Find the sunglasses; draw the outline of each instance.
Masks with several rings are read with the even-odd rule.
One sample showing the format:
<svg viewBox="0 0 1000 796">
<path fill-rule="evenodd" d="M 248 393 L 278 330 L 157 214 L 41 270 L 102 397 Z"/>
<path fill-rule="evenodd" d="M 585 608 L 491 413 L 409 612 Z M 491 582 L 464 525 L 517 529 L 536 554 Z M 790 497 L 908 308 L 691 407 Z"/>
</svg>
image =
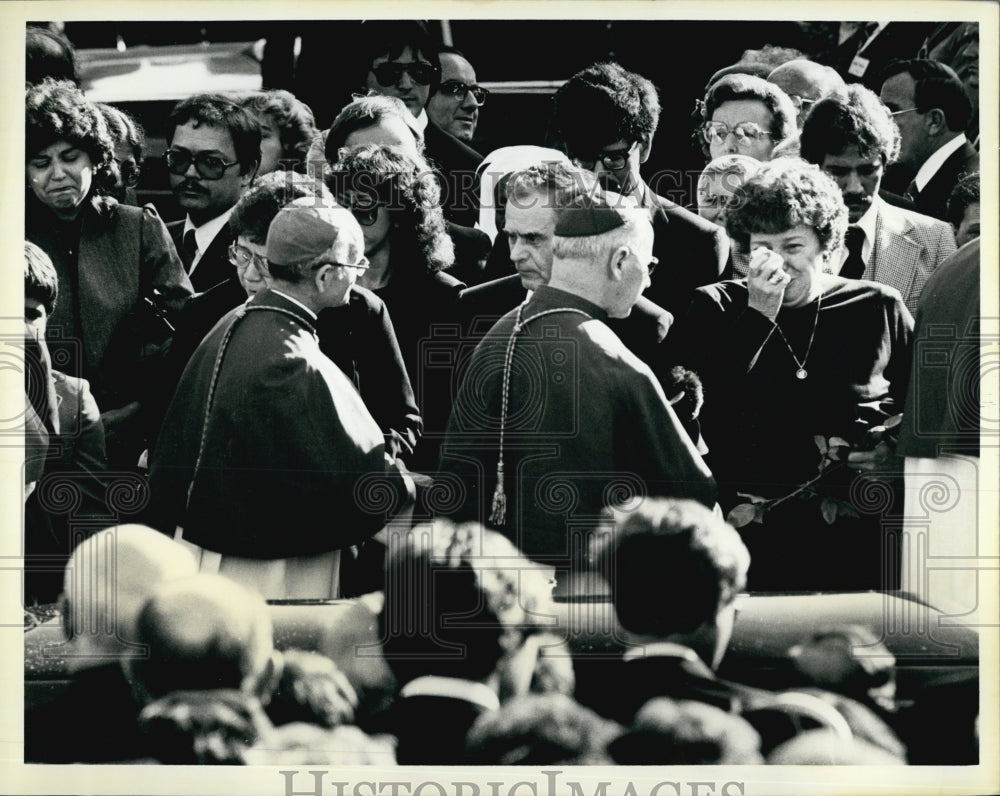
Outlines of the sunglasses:
<svg viewBox="0 0 1000 796">
<path fill-rule="evenodd" d="M 134 160 L 130 159 L 124 160 L 113 159 L 117 165 L 121 178 L 122 184 L 128 187 L 134 187 L 138 185 L 141 175 L 141 169 Z"/>
<path fill-rule="evenodd" d="M 431 64 L 422 62 L 384 62 L 370 69 L 380 86 L 394 86 L 398 84 L 404 72 L 408 74 L 414 83 L 421 85 L 427 85 L 433 82 L 439 72 L 439 68 Z"/>
<path fill-rule="evenodd" d="M 235 243 L 229 245 L 227 252 L 229 261 L 240 270 L 244 270 L 253 264 L 260 273 L 265 275 L 268 274 L 267 263 L 266 258 L 251 251 Z"/>
<path fill-rule="evenodd" d="M 354 203 L 344 198 L 341 203 L 349 209 L 361 226 L 370 227 L 376 222 L 380 205 L 378 202 L 370 202 Z"/>
<path fill-rule="evenodd" d="M 466 84 L 456 80 L 448 80 L 441 83 L 438 88 L 438 93 L 448 95 L 458 99 L 464 99 L 467 93 L 471 93 L 477 104 L 483 105 L 486 99 L 489 94 L 488 90 L 476 84 Z"/>
<path fill-rule="evenodd" d="M 592 170 L 596 162 L 600 160 L 606 170 L 618 170 L 624 168 L 628 161 L 628 158 L 638 142 L 633 142 L 628 149 L 602 153 L 592 157 L 576 157 L 575 160 L 580 167 L 588 170 Z"/>
<path fill-rule="evenodd" d="M 221 156 L 200 152 L 195 155 L 184 149 L 168 149 L 163 156 L 168 171 L 176 175 L 182 175 L 186 173 L 193 162 L 198 175 L 202 178 L 208 180 L 216 180 L 221 178 L 227 170 L 233 166 L 238 165 L 238 161 L 227 163 Z"/>
<path fill-rule="evenodd" d="M 756 142 L 762 137 L 771 137 L 771 133 L 765 132 L 758 124 L 751 122 L 742 122 L 731 128 L 723 122 L 711 121 L 705 123 L 703 129 L 703 135 L 706 142 L 710 144 L 718 144 L 724 142 L 730 133 L 734 135 L 738 146 L 744 147 Z"/>
</svg>

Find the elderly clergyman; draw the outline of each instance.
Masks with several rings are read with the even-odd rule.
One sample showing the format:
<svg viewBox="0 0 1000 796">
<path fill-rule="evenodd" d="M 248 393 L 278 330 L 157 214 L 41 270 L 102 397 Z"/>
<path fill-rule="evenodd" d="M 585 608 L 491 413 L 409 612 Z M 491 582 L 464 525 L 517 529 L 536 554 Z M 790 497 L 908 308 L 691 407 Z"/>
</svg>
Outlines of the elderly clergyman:
<svg viewBox="0 0 1000 796">
<path fill-rule="evenodd" d="M 449 481 L 461 499 L 453 518 L 479 521 L 508 535 L 530 558 L 562 570 L 584 566 L 589 535 L 607 504 L 634 505 L 646 495 L 693 498 L 711 508 L 717 495 L 714 480 L 670 407 L 652 370 L 626 348 L 605 321 L 627 316 L 649 282 L 654 237 L 649 212 L 615 193 L 579 196 L 557 212 L 551 278 L 524 303 L 500 319 L 463 367 L 463 378 L 442 448 L 440 479 Z"/>
<path fill-rule="evenodd" d="M 396 494 L 396 509 L 407 499 L 407 481 L 385 454 L 384 437 L 347 376 L 321 352 L 314 327 L 320 310 L 344 304 L 359 272 L 366 267 L 362 230 L 348 209 L 321 206 L 315 198 L 302 198 L 281 209 L 268 230 L 266 253 L 272 286 L 223 318 L 203 341 L 188 364 L 166 416 L 150 470 L 150 523 L 190 545 L 199 558 L 201 571 L 218 572 L 262 593 L 267 598 L 325 598 L 339 596 L 339 552 L 376 534 L 386 523 L 386 507 L 367 506 L 364 496 L 388 488 Z"/>
</svg>

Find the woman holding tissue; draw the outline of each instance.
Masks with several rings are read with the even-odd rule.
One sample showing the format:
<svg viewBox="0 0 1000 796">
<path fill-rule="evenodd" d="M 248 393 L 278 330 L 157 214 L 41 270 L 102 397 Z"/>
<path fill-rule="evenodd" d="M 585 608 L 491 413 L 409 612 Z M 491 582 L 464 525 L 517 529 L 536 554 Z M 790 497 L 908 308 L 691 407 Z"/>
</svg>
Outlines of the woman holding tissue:
<svg viewBox="0 0 1000 796">
<path fill-rule="evenodd" d="M 817 168 L 797 159 L 780 159 L 765 164 L 736 192 L 726 220 L 727 231 L 739 250 L 750 254 L 748 277 L 699 288 L 687 314 L 670 334 L 679 344 L 679 360 L 701 375 L 706 400 L 700 417 L 710 453 L 706 459 L 719 483 L 720 504 L 743 535 L 752 555 L 751 589 L 826 588 L 848 589 L 891 588 L 895 573 L 879 528 L 895 497 L 891 483 L 867 477 L 892 470 L 891 418 L 900 412 L 909 376 L 913 320 L 896 290 L 873 282 L 847 279 L 829 273 L 828 263 L 840 254 L 849 217 L 837 185 Z"/>
</svg>

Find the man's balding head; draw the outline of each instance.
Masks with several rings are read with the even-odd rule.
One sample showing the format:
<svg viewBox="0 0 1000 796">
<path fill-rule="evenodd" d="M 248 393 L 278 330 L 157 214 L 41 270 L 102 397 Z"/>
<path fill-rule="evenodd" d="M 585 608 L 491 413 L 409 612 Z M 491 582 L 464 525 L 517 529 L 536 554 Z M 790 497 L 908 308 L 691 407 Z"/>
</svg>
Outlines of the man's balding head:
<svg viewBox="0 0 1000 796">
<path fill-rule="evenodd" d="M 804 59 L 797 59 L 785 63 L 777 67 L 768 75 L 767 80 L 780 88 L 792 98 L 798 112 L 798 125 L 800 129 L 805 116 L 816 101 L 845 86 L 844 80 L 833 68 Z"/>
<path fill-rule="evenodd" d="M 158 698 L 172 691 L 194 691 L 210 689 L 236 689 L 262 696 L 261 690 L 270 691 L 265 686 L 272 683 L 274 653 L 271 620 L 266 603 L 261 596 L 221 576 L 206 574 L 197 574 L 190 577 L 161 584 L 152 594 L 139 615 L 137 623 L 138 640 L 149 648 L 146 658 L 132 661 L 132 670 L 149 698 Z"/>
<path fill-rule="evenodd" d="M 192 575 L 197 571 L 197 564 L 189 551 L 160 532 L 143 525 L 127 524 L 104 529 L 82 542 L 72 553 L 64 575 L 64 626 L 74 650 L 72 661 L 79 661 L 81 666 L 106 663 L 109 658 L 122 657 L 137 641 L 136 622 L 144 603 L 155 588 L 162 583 Z"/>
</svg>

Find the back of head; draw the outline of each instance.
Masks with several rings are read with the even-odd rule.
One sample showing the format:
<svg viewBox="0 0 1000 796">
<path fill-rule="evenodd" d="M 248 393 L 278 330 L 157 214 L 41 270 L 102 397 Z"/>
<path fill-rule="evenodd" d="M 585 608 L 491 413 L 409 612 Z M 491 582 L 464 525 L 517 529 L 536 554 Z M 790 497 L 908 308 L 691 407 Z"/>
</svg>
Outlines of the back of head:
<svg viewBox="0 0 1000 796">
<path fill-rule="evenodd" d="M 352 102 L 343 107 L 334 120 L 327 134 L 324 150 L 326 160 L 331 164 L 338 160 L 340 151 L 345 145 L 348 138 L 351 134 L 379 124 L 386 119 L 394 119 L 399 121 L 413 137 L 414 143 L 418 150 L 422 150 L 422 142 L 411 126 L 410 115 L 406 106 L 399 98 L 382 95 L 369 95 L 355 98 Z"/>
<path fill-rule="evenodd" d="M 97 103 L 97 107 L 103 115 L 106 122 L 113 141 L 117 145 L 125 145 L 131 148 L 137 162 L 141 162 L 145 138 L 144 130 L 132 116 L 120 108 L 104 103 Z"/>
<path fill-rule="evenodd" d="M 241 101 L 242 105 L 256 114 L 264 121 L 271 122 L 281 142 L 281 159 L 304 162 L 316 130 L 314 115 L 310 107 L 301 101 L 290 92 L 282 89 L 272 89 L 247 94 Z"/>
<path fill-rule="evenodd" d="M 834 68 L 801 58 L 786 62 L 778 66 L 768 75 L 767 80 L 776 85 L 790 96 L 796 95 L 804 99 L 815 101 L 843 87 L 846 83 Z"/>
<path fill-rule="evenodd" d="M 65 36 L 51 29 L 31 25 L 26 28 L 25 39 L 25 78 L 27 84 L 37 84 L 47 78 L 70 81 L 74 84 L 79 84 L 74 47 Z"/>
<path fill-rule="evenodd" d="M 548 611 L 552 587 L 539 568 L 523 556 L 506 537 L 472 522 L 457 526 L 443 519 L 430 524 L 415 526 L 387 563 L 384 610 L 381 615 L 383 646 L 387 662 L 401 685 L 419 676 L 434 675 L 481 681 L 491 677 L 504 657 L 517 651 Z"/>
<path fill-rule="evenodd" d="M 838 155 L 846 151 L 866 157 L 881 157 L 884 165 L 894 162 L 899 155 L 900 145 L 900 133 L 888 110 L 873 91 L 859 84 L 851 84 L 823 98 L 814 105 L 804 120 L 800 137 L 801 158 L 820 166 L 827 155 Z"/>
<path fill-rule="evenodd" d="M 749 554 L 738 533 L 722 519 L 703 506 L 691 500 L 647 499 L 633 511 L 620 513 L 609 533 L 595 539 L 595 564 L 608 581 L 619 621 L 624 629 L 634 634 L 663 638 L 676 634 L 689 634 L 714 621 L 744 587 L 749 566 Z M 658 611 L 649 611 L 651 605 L 659 606 Z"/>
<path fill-rule="evenodd" d="M 767 757 L 767 764 L 774 765 L 905 765 L 904 760 L 864 741 L 854 738 L 844 738 L 829 730 L 810 730 L 798 735 L 776 747 Z"/>
<path fill-rule="evenodd" d="M 164 583 L 155 590 L 139 615 L 137 623 L 138 640 L 148 646 L 147 658 L 133 661 L 132 670 L 147 696 L 153 700 L 173 691 L 195 691 L 213 689 L 232 689 L 257 694 L 273 673 L 270 668 L 273 653 L 272 624 L 266 603 L 261 596 L 221 576 L 205 574 L 197 575 Z"/>
<path fill-rule="evenodd" d="M 657 90 L 651 81 L 614 63 L 597 63 L 573 75 L 554 95 L 554 126 L 570 156 L 588 156 L 619 140 L 630 142 L 652 139 L 658 126 L 660 106 Z"/>
<path fill-rule="evenodd" d="M 64 621 L 67 632 L 75 647 L 111 656 L 121 656 L 130 648 L 135 649 L 138 641 L 137 622 L 141 609 L 152 592 L 159 584 L 194 574 L 198 566 L 188 550 L 152 528 L 132 524 L 112 527 L 96 533 L 76 547 L 67 566 L 64 581 Z"/>
<path fill-rule="evenodd" d="M 624 765 L 750 765 L 762 763 L 760 736 L 747 721 L 712 705 L 691 701 L 676 701 L 662 696 L 650 700 L 637 712 L 628 731 L 611 745 L 610 751 L 616 763 Z"/>
<path fill-rule="evenodd" d="M 602 717 L 563 694 L 521 696 L 507 701 L 499 710 L 482 714 L 469 731 L 466 741 L 467 763 L 482 765 L 602 765 L 612 763 L 606 752 L 607 745 L 621 732 L 621 726 Z"/>
<path fill-rule="evenodd" d="M 58 276 L 54 266 L 47 253 L 35 244 L 29 241 L 24 241 L 25 258 L 24 277 L 24 297 L 37 300 L 45 309 L 47 314 L 51 314 L 58 298 Z"/>
<path fill-rule="evenodd" d="M 226 130 L 232 139 L 241 174 L 246 174 L 259 163 L 261 134 L 260 125 L 257 116 L 233 99 L 221 94 L 198 94 L 181 101 L 173 108 L 167 121 L 166 142 L 170 145 L 177 127 L 189 123 L 195 126 L 207 125 Z"/>
<path fill-rule="evenodd" d="M 957 230 L 962 222 L 966 210 L 970 205 L 980 202 L 980 172 L 976 171 L 966 175 L 957 182 L 949 197 L 947 207 L 947 219 Z"/>
<path fill-rule="evenodd" d="M 262 246 L 266 243 L 269 226 L 282 207 L 299 199 L 313 197 L 321 205 L 334 206 L 334 201 L 321 181 L 292 171 L 279 170 L 258 177 L 234 207 L 229 219 L 229 225 L 237 236 L 244 236 L 251 242 Z"/>
<path fill-rule="evenodd" d="M 900 59 L 891 61 L 886 67 L 881 76 L 883 82 L 899 74 L 908 74 L 914 80 L 914 98 L 916 111 L 921 114 L 933 109 L 939 109 L 944 115 L 948 129 L 953 132 L 962 132 L 967 128 L 972 114 L 972 105 L 961 80 L 951 67 L 941 62 L 929 59 Z"/>
</svg>

